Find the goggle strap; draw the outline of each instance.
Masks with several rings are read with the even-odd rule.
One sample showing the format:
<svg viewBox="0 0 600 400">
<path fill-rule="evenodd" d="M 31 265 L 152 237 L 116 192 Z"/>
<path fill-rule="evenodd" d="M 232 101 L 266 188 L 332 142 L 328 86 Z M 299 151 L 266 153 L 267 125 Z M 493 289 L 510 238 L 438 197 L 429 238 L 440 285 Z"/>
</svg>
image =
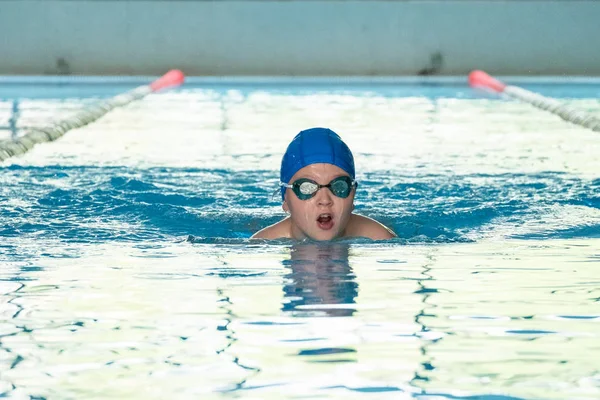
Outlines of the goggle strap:
<svg viewBox="0 0 600 400">
<path fill-rule="evenodd" d="M 278 188 L 274 190 L 271 196 L 271 200 L 277 200 L 278 196 L 279 198 L 280 192 L 280 188 Z"/>
</svg>

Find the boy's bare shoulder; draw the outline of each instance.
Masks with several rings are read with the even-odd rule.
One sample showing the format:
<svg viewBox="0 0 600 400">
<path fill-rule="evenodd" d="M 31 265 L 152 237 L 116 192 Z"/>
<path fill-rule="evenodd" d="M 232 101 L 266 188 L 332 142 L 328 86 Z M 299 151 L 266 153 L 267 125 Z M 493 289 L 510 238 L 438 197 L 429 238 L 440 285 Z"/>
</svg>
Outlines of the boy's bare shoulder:
<svg viewBox="0 0 600 400">
<path fill-rule="evenodd" d="M 285 219 L 274 224 L 264 228 L 252 235 L 250 239 L 268 239 L 289 238 L 290 236 L 289 218 L 285 218 Z"/>
<path fill-rule="evenodd" d="M 349 237 L 364 237 L 376 240 L 382 240 L 394 238 L 396 235 L 392 230 L 374 219 L 364 216 L 352 213 L 351 218 L 345 233 Z"/>
</svg>

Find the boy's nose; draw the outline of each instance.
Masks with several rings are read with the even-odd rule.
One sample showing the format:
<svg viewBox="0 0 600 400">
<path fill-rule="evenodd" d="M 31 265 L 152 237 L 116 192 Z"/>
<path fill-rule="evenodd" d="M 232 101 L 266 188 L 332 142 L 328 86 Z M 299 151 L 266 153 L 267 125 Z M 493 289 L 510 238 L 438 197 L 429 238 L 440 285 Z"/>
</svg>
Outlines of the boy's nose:
<svg viewBox="0 0 600 400">
<path fill-rule="evenodd" d="M 318 191 L 317 196 L 318 204 L 323 206 L 327 205 L 331 205 L 333 201 L 332 196 L 333 196 L 329 188 L 322 188 Z"/>
</svg>

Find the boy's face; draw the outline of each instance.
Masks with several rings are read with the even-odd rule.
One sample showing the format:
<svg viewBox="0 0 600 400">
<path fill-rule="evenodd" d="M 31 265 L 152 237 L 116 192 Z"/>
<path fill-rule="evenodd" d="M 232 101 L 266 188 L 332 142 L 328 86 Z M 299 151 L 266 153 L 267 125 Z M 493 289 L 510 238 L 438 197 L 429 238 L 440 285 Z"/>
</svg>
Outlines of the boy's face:
<svg viewBox="0 0 600 400">
<path fill-rule="evenodd" d="M 334 239 L 343 235 L 354 207 L 353 203 L 355 192 L 354 187 L 347 198 L 341 198 L 334 195 L 329 188 L 320 188 L 312 198 L 301 201 L 291 189 L 286 190 L 283 209 L 290 214 L 292 226 L 292 236 L 296 239 L 310 238 L 321 241 Z M 290 180 L 290 184 L 301 178 L 310 179 L 321 185 L 327 185 L 334 179 L 341 176 L 349 176 L 346 172 L 340 168 L 331 164 L 323 163 L 309 165 L 299 170 Z"/>
</svg>

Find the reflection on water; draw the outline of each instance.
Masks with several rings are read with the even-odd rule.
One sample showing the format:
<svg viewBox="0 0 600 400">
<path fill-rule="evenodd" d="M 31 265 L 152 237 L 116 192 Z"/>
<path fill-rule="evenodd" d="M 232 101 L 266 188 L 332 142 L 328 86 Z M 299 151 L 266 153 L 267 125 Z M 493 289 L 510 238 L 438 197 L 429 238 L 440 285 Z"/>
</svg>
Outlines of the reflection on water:
<svg viewBox="0 0 600 400">
<path fill-rule="evenodd" d="M 358 287 L 355 276 L 349 263 L 349 243 L 302 243 L 292 246 L 290 253 L 291 258 L 282 263 L 289 269 L 283 290 L 285 294 L 282 311 L 293 311 L 294 316 L 315 316 L 315 312 L 327 316 L 352 316 L 355 310 L 351 305 L 355 303 Z"/>
<path fill-rule="evenodd" d="M 366 243 L 214 245 L 185 243 L 99 246 L 74 245 L 70 253 L 79 256 L 39 257 L 36 263 L 13 262 L 0 265 L 0 395 L 16 398 L 116 398 L 121 399 L 204 398 L 329 398 L 362 399 L 366 392 L 383 399 L 414 398 L 424 399 L 490 398 L 597 399 L 600 392 L 598 368 L 600 325 L 598 279 L 599 243 L 597 239 L 585 241 L 520 241 L 440 245 L 404 246 Z"/>
</svg>

